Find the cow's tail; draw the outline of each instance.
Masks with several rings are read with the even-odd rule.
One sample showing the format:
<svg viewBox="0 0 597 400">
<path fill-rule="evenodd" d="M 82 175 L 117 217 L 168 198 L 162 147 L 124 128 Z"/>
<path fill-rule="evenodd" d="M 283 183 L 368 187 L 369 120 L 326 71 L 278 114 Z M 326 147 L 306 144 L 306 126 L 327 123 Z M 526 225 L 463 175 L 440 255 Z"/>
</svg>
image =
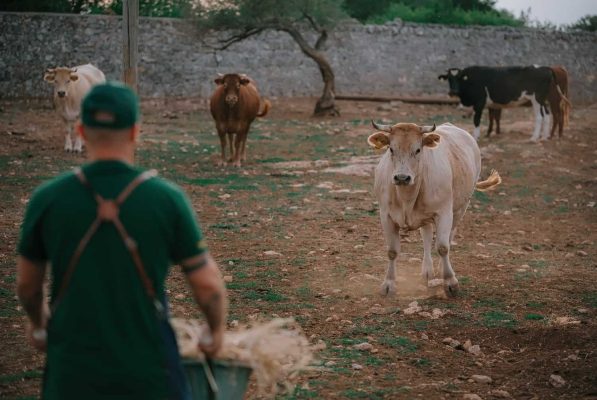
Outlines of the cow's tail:
<svg viewBox="0 0 597 400">
<path fill-rule="evenodd" d="M 266 116 L 268 112 L 271 107 L 271 103 L 267 100 L 264 100 L 264 106 L 262 111 L 256 115 L 258 116 L 256 117 L 262 117 Z"/>
<path fill-rule="evenodd" d="M 486 180 L 477 182 L 476 185 L 476 190 L 484 192 L 485 191 L 492 190 L 502 182 L 502 180 L 499 174 L 496 170 L 492 170 L 490 175 Z"/>
<path fill-rule="evenodd" d="M 565 127 L 566 126 L 568 126 L 569 122 L 569 117 L 570 111 L 572 107 L 572 103 L 570 101 L 562 91 L 559 84 L 555 84 L 558 92 L 561 97 L 560 103 L 559 105 L 562 112 Z"/>
</svg>

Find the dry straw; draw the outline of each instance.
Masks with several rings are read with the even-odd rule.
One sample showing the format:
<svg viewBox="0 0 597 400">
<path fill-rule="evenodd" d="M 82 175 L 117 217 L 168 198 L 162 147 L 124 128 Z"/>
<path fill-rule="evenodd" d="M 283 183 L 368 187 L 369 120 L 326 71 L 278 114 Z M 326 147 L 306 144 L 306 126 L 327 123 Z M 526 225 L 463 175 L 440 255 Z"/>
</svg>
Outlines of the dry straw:
<svg viewBox="0 0 597 400">
<path fill-rule="evenodd" d="M 246 364 L 252 368 L 256 378 L 259 394 L 264 395 L 274 395 L 281 392 L 290 392 L 294 387 L 294 383 L 300 371 L 320 369 L 315 364 L 314 352 L 325 347 L 323 341 L 315 345 L 310 344 L 297 323 L 291 318 L 285 319 L 277 318 L 265 323 L 257 323 L 250 327 L 242 327 L 225 333 L 223 346 L 218 355 L 218 359 L 229 360 Z M 189 358 L 203 359 L 204 355 L 199 351 L 198 344 L 203 340 L 209 340 L 208 329 L 196 320 L 172 319 L 172 325 L 176 333 L 179 350 L 182 357 Z"/>
</svg>

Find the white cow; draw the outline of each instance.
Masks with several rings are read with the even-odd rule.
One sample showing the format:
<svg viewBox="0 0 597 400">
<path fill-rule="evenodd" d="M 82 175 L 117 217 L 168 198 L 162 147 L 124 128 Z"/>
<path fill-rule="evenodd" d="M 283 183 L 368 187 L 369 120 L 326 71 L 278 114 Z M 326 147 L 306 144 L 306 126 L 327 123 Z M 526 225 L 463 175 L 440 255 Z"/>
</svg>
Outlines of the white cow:
<svg viewBox="0 0 597 400">
<path fill-rule="evenodd" d="M 47 70 L 44 76 L 44 80 L 54 84 L 54 100 L 55 108 L 66 124 L 67 130 L 64 149 L 67 151 L 82 152 L 82 140 L 77 134 L 73 141 L 74 124 L 79 117 L 81 101 L 87 92 L 95 85 L 99 83 L 105 82 L 105 77 L 102 71 L 91 64 L 85 64 L 74 68 L 60 67 Z"/>
<path fill-rule="evenodd" d="M 388 250 L 389 265 L 381 290 L 384 295 L 395 293 L 395 263 L 400 250 L 399 230 L 420 230 L 424 246 L 424 256 L 422 264 L 422 276 L 426 283 L 433 276 L 431 253 L 434 224 L 436 231 L 436 246 L 443 267 L 444 289 L 448 295 L 454 295 L 458 289 L 458 283 L 449 260 L 450 245 L 456 225 L 465 213 L 474 190 L 486 191 L 501 183 L 501 178 L 495 170 L 486 181 L 477 182 L 481 171 L 481 160 L 480 151 L 474 138 L 467 132 L 449 123 L 434 127 L 421 127 L 415 124 L 401 123 L 393 125 L 378 125 L 373 122 L 374 127 L 380 131 L 369 136 L 368 143 L 379 150 L 388 147 L 375 170 L 375 192 L 379 202 L 381 223 Z"/>
</svg>

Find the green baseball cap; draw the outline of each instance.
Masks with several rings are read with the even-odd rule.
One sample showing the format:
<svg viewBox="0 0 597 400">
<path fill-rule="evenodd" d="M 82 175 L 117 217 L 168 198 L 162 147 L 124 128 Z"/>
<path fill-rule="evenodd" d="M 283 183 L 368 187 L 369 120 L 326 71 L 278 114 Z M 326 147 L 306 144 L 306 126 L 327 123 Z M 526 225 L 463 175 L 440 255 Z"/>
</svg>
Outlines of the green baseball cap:
<svg viewBox="0 0 597 400">
<path fill-rule="evenodd" d="M 90 127 L 94 127 L 115 130 L 125 129 L 133 126 L 139 120 L 139 100 L 136 94 L 127 86 L 119 82 L 111 81 L 94 86 L 83 99 L 81 106 L 81 117 L 83 125 Z"/>
</svg>

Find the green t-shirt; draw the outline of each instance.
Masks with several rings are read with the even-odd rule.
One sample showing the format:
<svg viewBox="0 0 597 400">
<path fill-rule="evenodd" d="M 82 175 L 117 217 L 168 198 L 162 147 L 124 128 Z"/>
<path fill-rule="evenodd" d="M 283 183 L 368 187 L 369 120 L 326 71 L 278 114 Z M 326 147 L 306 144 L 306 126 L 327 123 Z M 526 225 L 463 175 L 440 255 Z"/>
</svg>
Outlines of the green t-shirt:
<svg viewBox="0 0 597 400">
<path fill-rule="evenodd" d="M 141 282 L 131 256 L 112 223 L 103 223 L 92 238 L 80 258 L 68 287 L 48 325 L 47 371 L 44 380 L 44 399 L 91 398 L 162 399 L 168 397 L 166 383 L 165 351 L 155 311 Z M 120 219 L 130 235 L 136 240 L 147 273 L 154 285 L 157 297 L 164 300 L 164 284 L 170 265 L 206 251 L 196 217 L 187 198 L 181 189 L 166 180 L 154 177 L 138 186 L 120 208 Z M 40 186 L 31 197 L 23 221 L 18 253 L 33 261 L 49 261 L 51 268 L 51 296 L 55 296 L 76 247 L 96 216 L 97 205 L 90 190 L 82 184 L 73 173 L 67 173 Z M 114 199 L 142 170 L 118 161 L 97 161 L 83 167 L 83 171 L 94 190 L 106 199 Z"/>
</svg>

